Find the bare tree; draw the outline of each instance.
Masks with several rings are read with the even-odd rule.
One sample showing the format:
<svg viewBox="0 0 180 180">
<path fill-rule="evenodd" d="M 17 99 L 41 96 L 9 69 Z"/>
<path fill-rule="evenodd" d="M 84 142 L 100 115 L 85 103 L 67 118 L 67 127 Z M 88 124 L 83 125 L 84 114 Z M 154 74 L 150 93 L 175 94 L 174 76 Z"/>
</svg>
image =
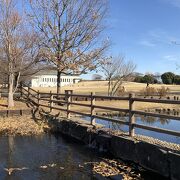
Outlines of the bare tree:
<svg viewBox="0 0 180 180">
<path fill-rule="evenodd" d="M 28 71 L 38 63 L 42 53 L 40 53 L 38 43 L 39 39 L 37 35 L 26 25 L 24 17 L 18 12 L 16 8 L 16 4 L 14 0 L 0 0 L 0 71 L 7 75 L 8 79 L 8 106 L 13 108 L 14 104 L 13 96 L 17 88 L 20 77 Z"/>
<path fill-rule="evenodd" d="M 111 96 L 115 95 L 117 91 L 120 87 L 121 86 L 123 81 L 128 80 L 128 78 L 130 78 L 136 67 L 136 65 L 131 61 L 126 61 L 124 56 L 120 56 L 116 57 L 112 57 L 108 58 L 102 60 L 102 64 L 101 68 L 105 75 L 107 80 L 108 80 L 108 95 Z"/>
<path fill-rule="evenodd" d="M 61 74 L 74 74 L 72 73 L 81 74 L 93 70 L 99 65 L 99 60 L 102 54 L 108 45 L 102 41 L 101 43 L 97 40 L 104 28 L 102 25 L 103 19 L 104 18 L 107 6 L 106 0 L 29 0 L 31 11 L 29 12 L 31 21 L 33 24 L 33 26 L 37 28 L 37 31 L 41 33 L 41 37 L 42 39 L 41 44 L 46 50 L 47 54 L 47 58 L 57 69 L 57 93 L 60 93 L 61 81 Z"/>
</svg>

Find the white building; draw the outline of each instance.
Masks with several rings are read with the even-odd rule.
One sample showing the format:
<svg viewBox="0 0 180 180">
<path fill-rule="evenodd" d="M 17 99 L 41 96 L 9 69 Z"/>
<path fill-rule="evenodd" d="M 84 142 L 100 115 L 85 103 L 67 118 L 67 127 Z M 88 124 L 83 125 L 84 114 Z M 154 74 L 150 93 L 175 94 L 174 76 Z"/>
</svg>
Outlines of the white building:
<svg viewBox="0 0 180 180">
<path fill-rule="evenodd" d="M 31 82 L 31 87 L 56 87 L 57 85 L 57 71 L 51 70 L 47 71 L 41 71 L 37 73 L 37 74 L 32 77 Z M 77 83 L 81 80 L 80 79 L 78 75 L 67 75 L 63 74 L 62 76 L 61 74 L 61 86 L 69 85 Z"/>
</svg>

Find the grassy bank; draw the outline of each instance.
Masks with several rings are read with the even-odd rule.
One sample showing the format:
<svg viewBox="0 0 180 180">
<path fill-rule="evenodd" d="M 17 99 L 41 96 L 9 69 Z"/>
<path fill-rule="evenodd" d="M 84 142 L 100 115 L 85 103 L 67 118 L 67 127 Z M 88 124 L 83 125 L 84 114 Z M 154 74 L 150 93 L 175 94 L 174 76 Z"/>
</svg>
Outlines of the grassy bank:
<svg viewBox="0 0 180 180">
<path fill-rule="evenodd" d="M 31 117 L 31 116 L 16 116 L 12 117 L 0 117 L 0 134 L 5 135 L 12 135 L 10 136 L 19 135 L 27 136 L 34 135 L 38 135 L 43 133 L 44 132 L 44 128 L 48 128 L 47 127 L 44 123 L 39 124 L 34 121 Z"/>
</svg>

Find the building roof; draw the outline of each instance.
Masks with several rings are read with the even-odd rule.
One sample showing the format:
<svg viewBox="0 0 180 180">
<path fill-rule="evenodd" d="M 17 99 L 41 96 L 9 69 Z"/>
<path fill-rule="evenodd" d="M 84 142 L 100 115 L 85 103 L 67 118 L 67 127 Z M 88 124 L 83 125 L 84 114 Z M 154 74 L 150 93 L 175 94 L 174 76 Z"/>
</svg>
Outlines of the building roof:
<svg viewBox="0 0 180 180">
<path fill-rule="evenodd" d="M 46 75 L 57 75 L 57 71 L 55 70 L 42 70 L 40 71 L 33 75 L 33 76 Z M 63 73 L 61 74 L 64 76 L 80 76 L 77 74 L 71 74 L 67 75 Z"/>
</svg>

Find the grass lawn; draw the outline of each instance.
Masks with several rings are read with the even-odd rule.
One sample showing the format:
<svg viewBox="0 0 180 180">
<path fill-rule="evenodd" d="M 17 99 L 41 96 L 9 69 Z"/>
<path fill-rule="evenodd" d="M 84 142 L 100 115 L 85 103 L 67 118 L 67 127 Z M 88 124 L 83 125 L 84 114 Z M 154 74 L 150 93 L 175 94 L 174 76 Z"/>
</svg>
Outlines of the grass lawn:
<svg viewBox="0 0 180 180">
<path fill-rule="evenodd" d="M 0 110 L 8 110 L 6 109 L 15 110 L 23 109 L 21 110 L 26 109 L 30 108 L 26 105 L 26 103 L 20 101 L 16 101 L 16 99 L 14 103 L 15 103 L 15 106 L 10 108 L 8 108 L 7 98 L 0 98 Z"/>
<path fill-rule="evenodd" d="M 64 90 L 73 90 L 74 95 L 75 94 L 90 94 L 91 92 L 95 92 L 95 94 L 102 95 L 107 95 L 108 81 L 83 81 L 76 84 L 71 85 L 62 87 L 62 93 L 64 93 Z M 179 109 L 179 105 L 162 104 L 156 103 L 139 102 L 135 102 L 135 108 L 136 110 L 155 109 L 159 108 L 162 109 L 169 109 L 167 108 L 174 109 Z M 125 88 L 127 97 L 129 93 L 138 93 L 144 89 L 146 88 L 146 84 L 141 83 L 129 82 L 124 82 L 123 85 Z M 96 105 L 106 106 L 111 107 L 126 108 L 124 109 L 128 108 L 128 102 L 126 101 L 96 101 Z M 180 92 L 180 85 L 171 85 L 157 84 L 151 85 L 151 84 L 148 86 L 156 88 L 160 88 L 163 86 L 168 87 L 170 90 L 168 96 L 174 96 L 174 94 L 179 94 Z M 33 88 L 40 91 L 41 92 L 48 92 L 52 91 L 52 92 L 56 93 L 56 87 L 46 87 L 42 88 Z M 75 110 L 79 111 L 90 112 L 90 108 L 79 106 L 72 106 L 72 109 Z M 89 104 L 91 102 L 87 101 L 82 102 L 81 100 L 81 103 Z M 96 110 L 100 112 L 103 111 L 103 112 L 106 110 L 98 109 Z"/>
<path fill-rule="evenodd" d="M 83 81 L 76 84 L 71 85 L 62 87 L 62 93 L 64 93 L 64 90 L 73 90 L 74 95 L 75 94 L 90 94 L 91 92 L 95 92 L 95 94 L 102 95 L 107 95 L 108 82 L 106 81 Z M 154 109 L 158 108 L 165 109 L 171 108 L 169 109 L 180 109 L 178 105 L 161 104 L 157 103 L 136 102 L 135 101 L 135 106 L 136 110 Z M 146 84 L 140 83 L 128 82 L 124 82 L 123 85 L 125 88 L 127 97 L 129 93 L 138 93 L 144 89 L 145 87 L 146 89 Z M 126 101 L 96 101 L 96 105 L 97 105 L 122 108 L 128 108 L 128 102 Z M 171 90 L 170 91 L 171 96 L 174 96 L 174 94 L 180 94 L 180 85 L 172 85 L 154 84 L 149 87 L 160 88 L 163 86 L 167 87 Z M 44 87 L 39 88 L 35 88 L 33 89 L 38 90 L 41 92 L 49 92 L 51 91 L 55 93 L 56 91 L 56 87 Z M 15 107 L 10 109 L 25 109 L 27 108 L 26 104 L 18 101 L 15 102 Z M 0 109 L 7 109 L 7 99 L 1 97 L 0 102 Z M 72 106 L 72 109 L 87 112 L 91 109 L 85 107 L 79 106 Z M 101 109 L 97 109 L 97 111 L 106 111 Z M 88 101 L 84 101 L 86 102 L 80 102 L 83 103 L 91 103 Z"/>
<path fill-rule="evenodd" d="M 108 83 L 108 81 L 83 81 L 76 84 L 71 85 L 62 87 L 62 93 L 64 93 L 64 90 L 72 90 L 75 92 L 73 93 L 84 94 L 90 94 L 91 92 L 95 92 L 96 94 L 107 95 Z M 145 88 L 146 88 L 146 84 L 144 83 L 127 82 L 123 82 L 122 86 L 124 86 L 127 94 L 130 93 L 137 93 L 141 91 Z M 160 88 L 163 86 L 167 87 L 170 89 L 170 93 L 176 94 L 180 94 L 180 85 L 171 85 L 157 84 L 151 85 L 151 84 L 148 86 L 156 88 Z M 41 92 L 48 92 L 53 91 L 51 92 L 56 92 L 56 87 L 42 87 L 38 88 L 33 88 L 40 91 Z"/>
</svg>

